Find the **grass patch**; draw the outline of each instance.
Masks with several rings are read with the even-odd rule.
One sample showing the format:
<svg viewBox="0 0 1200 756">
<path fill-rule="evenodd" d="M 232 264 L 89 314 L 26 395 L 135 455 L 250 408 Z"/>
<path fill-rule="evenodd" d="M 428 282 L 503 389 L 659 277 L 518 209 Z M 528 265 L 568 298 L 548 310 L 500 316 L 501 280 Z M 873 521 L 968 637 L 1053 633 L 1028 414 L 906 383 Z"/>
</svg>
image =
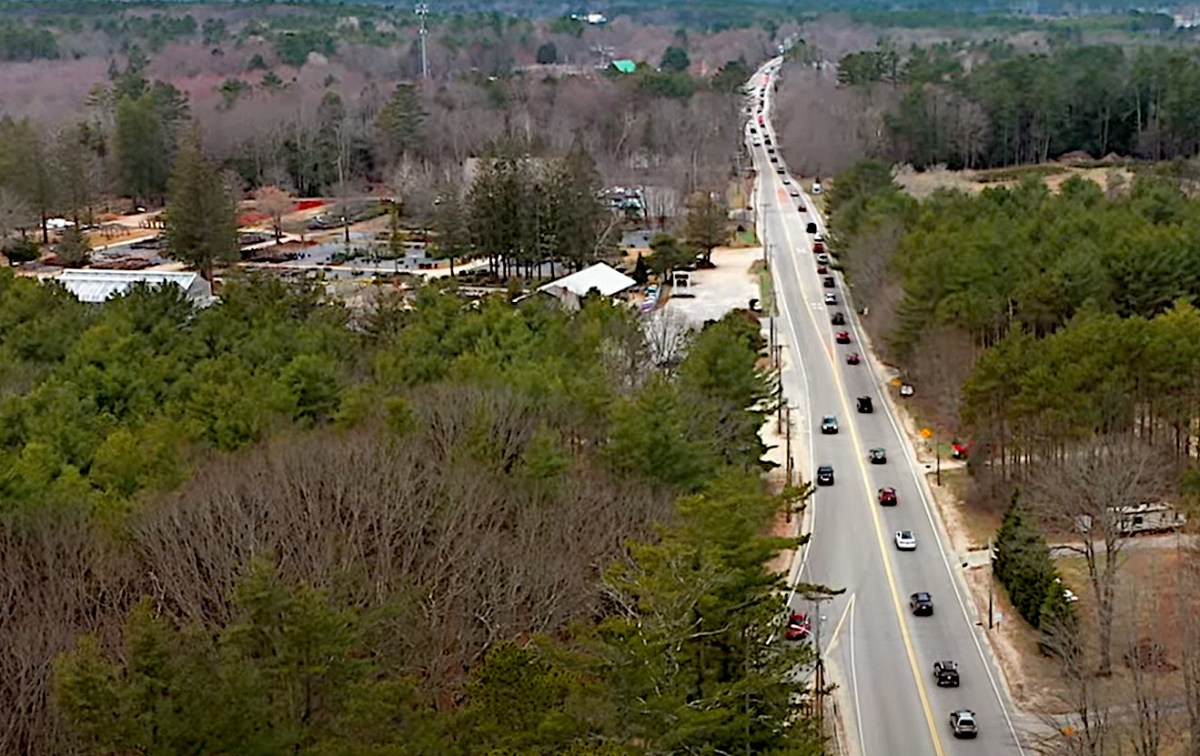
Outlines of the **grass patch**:
<svg viewBox="0 0 1200 756">
<path fill-rule="evenodd" d="M 975 176 L 974 181 L 981 184 L 985 184 L 1014 181 L 1020 181 L 1028 177 L 1045 178 L 1063 174 L 1069 172 L 1066 167 L 1058 165 L 1034 165 L 1022 167 L 984 171 Z"/>
<path fill-rule="evenodd" d="M 773 280 L 766 266 L 761 260 L 756 260 L 751 267 L 751 271 L 757 275 L 758 279 L 760 295 L 760 301 L 762 312 L 766 314 L 775 315 L 775 305 L 773 287 Z"/>
<path fill-rule="evenodd" d="M 736 233 L 735 238 L 739 243 L 745 246 L 759 246 L 755 232 L 752 230 L 747 230 Z"/>
</svg>

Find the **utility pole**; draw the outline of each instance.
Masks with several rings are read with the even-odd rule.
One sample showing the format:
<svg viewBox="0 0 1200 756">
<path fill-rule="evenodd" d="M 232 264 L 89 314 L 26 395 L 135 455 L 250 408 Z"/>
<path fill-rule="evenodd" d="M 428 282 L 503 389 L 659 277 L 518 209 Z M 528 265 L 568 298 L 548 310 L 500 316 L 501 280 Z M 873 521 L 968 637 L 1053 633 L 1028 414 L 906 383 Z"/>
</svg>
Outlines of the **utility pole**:
<svg viewBox="0 0 1200 756">
<path fill-rule="evenodd" d="M 793 483 L 793 477 L 794 467 L 791 449 L 791 430 L 792 428 L 790 416 L 791 408 L 789 404 L 785 408 L 785 475 L 786 487 L 791 487 Z M 791 510 L 790 506 L 787 515 L 787 521 L 791 522 Z"/>
<path fill-rule="evenodd" d="M 422 68 L 422 79 L 429 79 L 427 52 L 427 37 L 428 31 L 426 23 L 426 18 L 428 14 L 428 4 L 421 2 L 416 5 L 415 12 L 420 20 L 419 36 Z"/>
<path fill-rule="evenodd" d="M 819 733 L 824 734 L 823 726 L 825 685 L 822 648 L 820 642 L 820 630 L 822 622 L 821 607 L 822 602 L 832 601 L 833 596 L 819 595 L 815 596 L 809 596 L 809 600 L 815 605 L 815 611 L 810 617 L 810 622 L 814 629 L 814 648 L 816 655 L 815 682 L 815 713 Z"/>
</svg>

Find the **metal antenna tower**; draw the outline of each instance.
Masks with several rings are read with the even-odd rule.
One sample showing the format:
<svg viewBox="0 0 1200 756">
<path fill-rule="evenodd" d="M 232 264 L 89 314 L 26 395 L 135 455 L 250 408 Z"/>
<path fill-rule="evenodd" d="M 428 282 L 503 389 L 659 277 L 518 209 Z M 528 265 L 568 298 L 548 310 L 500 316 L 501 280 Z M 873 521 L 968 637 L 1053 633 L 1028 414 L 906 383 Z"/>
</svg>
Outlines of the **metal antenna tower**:
<svg viewBox="0 0 1200 756">
<path fill-rule="evenodd" d="M 425 2 L 416 3 L 415 12 L 420 20 L 420 27 L 419 31 L 422 71 L 422 79 L 428 79 L 427 38 L 428 30 L 426 24 L 426 18 L 429 11 L 428 6 Z"/>
</svg>

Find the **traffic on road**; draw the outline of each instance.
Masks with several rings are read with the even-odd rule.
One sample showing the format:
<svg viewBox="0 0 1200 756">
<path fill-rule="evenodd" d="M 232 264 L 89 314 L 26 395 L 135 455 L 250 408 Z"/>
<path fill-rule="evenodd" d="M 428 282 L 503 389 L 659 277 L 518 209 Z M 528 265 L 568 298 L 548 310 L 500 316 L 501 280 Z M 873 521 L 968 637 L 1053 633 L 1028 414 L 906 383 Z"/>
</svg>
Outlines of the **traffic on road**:
<svg viewBox="0 0 1200 756">
<path fill-rule="evenodd" d="M 821 194 L 821 179 L 814 176 L 805 194 L 803 177 L 790 174 L 770 124 L 771 97 L 782 61 L 776 58 L 757 72 L 749 92 L 747 138 L 758 174 L 758 216 L 769 255 L 780 320 L 777 328 L 787 343 L 794 376 L 783 376 L 784 387 L 802 386 L 787 402 L 801 405 L 800 417 L 809 418 L 810 463 L 799 468 L 812 471 L 819 488 L 812 505 L 811 536 L 799 580 L 845 588 L 845 593 L 819 609 L 803 595 L 792 595 L 791 617 L 803 616 L 804 640 L 815 622 L 820 624 L 821 653 L 838 688 L 842 724 L 851 752 L 863 754 L 1008 754 L 1025 752 L 1011 718 L 1011 707 L 956 561 L 950 558 L 945 535 L 930 502 L 929 485 L 894 414 L 892 387 L 882 379 L 862 338 L 851 291 L 839 271 L 820 209 L 811 196 Z M 936 685 L 927 685 L 931 667 Z"/>
</svg>

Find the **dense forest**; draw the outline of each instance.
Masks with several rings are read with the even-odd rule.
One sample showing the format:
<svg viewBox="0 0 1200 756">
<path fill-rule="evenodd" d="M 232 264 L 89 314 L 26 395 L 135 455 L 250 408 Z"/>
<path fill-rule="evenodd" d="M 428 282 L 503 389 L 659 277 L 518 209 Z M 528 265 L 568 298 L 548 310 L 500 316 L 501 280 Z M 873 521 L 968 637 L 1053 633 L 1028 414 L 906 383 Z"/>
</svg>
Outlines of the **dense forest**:
<svg viewBox="0 0 1200 756">
<path fill-rule="evenodd" d="M 1200 56 L 1186 48 L 1150 45 L 1129 49 L 1116 45 L 1078 45 L 1064 39 L 1047 53 L 1020 52 L 1005 43 L 974 46 L 944 44 L 901 51 L 886 43 L 875 49 L 845 55 L 839 62 L 838 77 L 841 84 L 866 90 L 888 90 L 891 103 L 884 120 L 889 138 L 888 158 L 921 168 L 940 163 L 951 167 L 982 168 L 1035 163 L 1080 150 L 1098 159 L 1113 153 L 1159 160 L 1194 156 L 1199 148 Z"/>
<path fill-rule="evenodd" d="M 1194 441 L 1200 421 L 1200 312 L 1193 306 L 1200 291 L 1200 202 L 1190 195 L 1190 177 L 1146 171 L 1126 186 L 1114 175 L 1106 191 L 1091 182 L 1072 176 L 1054 193 L 1035 175 L 1014 188 L 986 188 L 977 195 L 943 191 L 921 203 L 906 196 L 892 182 L 888 166 L 865 162 L 839 179 L 831 195 L 843 262 L 857 290 L 872 307 L 871 326 L 898 364 L 927 380 L 933 403 L 943 403 L 943 421 L 961 420 L 963 430 L 994 446 L 997 462 L 1021 466 L 1061 452 L 1067 444 L 1098 435 L 1132 434 L 1193 460 L 1200 452 Z"/>
<path fill-rule="evenodd" d="M 0 556 L 5 595 L 22 595 L 0 619 L 5 644 L 0 750 L 15 752 L 227 750 L 231 747 L 328 753 L 647 752 L 712 745 L 764 753 L 818 753 L 820 741 L 796 713 L 791 669 L 804 652 L 770 644 L 783 608 L 778 582 L 763 566 L 788 541 L 761 535 L 776 513 L 803 505 L 800 491 L 773 498 L 761 491 L 758 430 L 773 386 L 758 365 L 763 347 L 757 322 L 736 313 L 691 335 L 684 352 L 652 358 L 651 336 L 628 310 L 594 301 L 572 316 L 537 298 L 515 307 L 502 298 L 472 306 L 444 287 L 422 289 L 411 307 L 382 291 L 374 307 L 354 312 L 305 286 L 258 278 L 229 279 L 219 303 L 197 312 L 173 290 L 135 290 L 100 307 L 86 307 L 59 288 L 0 272 Z"/>
</svg>

